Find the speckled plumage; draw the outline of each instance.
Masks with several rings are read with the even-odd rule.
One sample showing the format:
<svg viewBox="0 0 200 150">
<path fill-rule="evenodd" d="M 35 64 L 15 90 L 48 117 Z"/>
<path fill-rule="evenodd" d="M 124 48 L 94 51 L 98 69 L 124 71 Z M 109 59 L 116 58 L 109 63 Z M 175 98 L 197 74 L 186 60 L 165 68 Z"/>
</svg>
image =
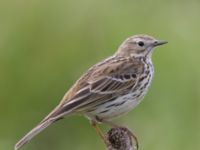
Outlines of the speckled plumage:
<svg viewBox="0 0 200 150">
<path fill-rule="evenodd" d="M 137 35 L 129 38 L 125 40 L 114 55 L 100 62 L 93 66 L 84 74 L 81 77 L 64 96 L 59 105 L 32 130 L 26 135 L 16 144 L 15 149 L 19 148 L 39 133 L 45 128 L 54 122 L 68 115 L 73 114 L 81 114 L 85 116 L 91 120 L 96 122 L 100 122 L 104 123 L 129 111 L 139 104 L 147 92 L 152 80 L 154 71 L 153 66 L 151 59 L 152 49 L 156 46 L 167 43 L 166 42 L 157 40 L 150 36 L 144 35 Z"/>
</svg>

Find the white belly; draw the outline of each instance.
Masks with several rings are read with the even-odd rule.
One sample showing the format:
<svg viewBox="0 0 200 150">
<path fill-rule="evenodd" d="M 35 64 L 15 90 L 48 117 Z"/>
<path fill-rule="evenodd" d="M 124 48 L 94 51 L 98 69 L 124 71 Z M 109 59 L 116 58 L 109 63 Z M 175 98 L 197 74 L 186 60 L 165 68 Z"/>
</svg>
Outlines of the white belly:
<svg viewBox="0 0 200 150">
<path fill-rule="evenodd" d="M 107 104 L 106 108 L 110 110 L 104 113 L 101 113 L 103 108 L 104 107 L 105 111 L 106 110 L 105 107 L 106 106 L 101 106 L 102 108 L 99 108 L 95 111 L 97 111 L 98 117 L 103 118 L 106 120 L 106 119 L 110 119 L 109 120 L 115 117 L 121 116 L 122 115 L 128 112 L 137 106 L 140 102 L 140 100 L 133 97 L 133 96 L 132 92 L 131 94 L 128 94 L 118 98 L 114 101 L 113 100 L 113 104 L 111 103 L 112 104 Z M 107 106 L 111 106 L 110 108 Z M 115 106 L 114 104 L 115 102 Z"/>
<path fill-rule="evenodd" d="M 135 91 L 137 92 L 127 94 L 118 98 L 113 101 L 109 103 L 105 103 L 104 105 L 101 105 L 98 107 L 93 111 L 85 115 L 88 116 L 90 118 L 95 118 L 97 116 L 102 119 L 105 120 L 111 120 L 116 117 L 118 117 L 124 114 L 125 114 L 135 108 L 142 100 L 144 96 L 147 91 L 142 92 L 144 93 L 139 93 L 139 91 Z M 136 96 L 139 94 L 141 96 Z"/>
</svg>

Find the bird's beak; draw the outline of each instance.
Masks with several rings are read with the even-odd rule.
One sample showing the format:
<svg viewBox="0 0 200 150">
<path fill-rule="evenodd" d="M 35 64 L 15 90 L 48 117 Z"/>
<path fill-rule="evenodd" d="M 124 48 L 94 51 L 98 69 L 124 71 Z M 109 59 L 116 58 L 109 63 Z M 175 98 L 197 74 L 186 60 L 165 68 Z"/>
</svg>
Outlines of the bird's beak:
<svg viewBox="0 0 200 150">
<path fill-rule="evenodd" d="M 156 46 L 162 45 L 168 43 L 167 41 L 161 40 L 156 40 L 153 45 Z"/>
</svg>

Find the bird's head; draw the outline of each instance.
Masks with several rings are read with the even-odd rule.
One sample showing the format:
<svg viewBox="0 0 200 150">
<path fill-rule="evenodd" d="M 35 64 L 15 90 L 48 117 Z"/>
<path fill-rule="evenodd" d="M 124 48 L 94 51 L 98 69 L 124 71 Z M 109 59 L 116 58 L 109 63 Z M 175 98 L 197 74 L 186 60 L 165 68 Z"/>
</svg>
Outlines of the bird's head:
<svg viewBox="0 0 200 150">
<path fill-rule="evenodd" d="M 116 55 L 128 57 L 151 57 L 152 51 L 154 47 L 168 43 L 166 42 L 168 41 L 158 40 L 153 37 L 146 35 L 136 35 L 128 38 L 121 44 L 117 52 L 116 51 Z"/>
</svg>

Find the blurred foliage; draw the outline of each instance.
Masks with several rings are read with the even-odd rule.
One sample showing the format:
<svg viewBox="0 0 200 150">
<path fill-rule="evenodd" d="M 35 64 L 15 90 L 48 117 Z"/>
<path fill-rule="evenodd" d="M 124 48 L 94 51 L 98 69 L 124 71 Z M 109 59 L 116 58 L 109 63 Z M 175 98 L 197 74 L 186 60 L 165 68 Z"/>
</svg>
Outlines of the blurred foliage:
<svg viewBox="0 0 200 150">
<path fill-rule="evenodd" d="M 199 150 L 200 128 L 200 52 L 199 48 L 200 22 L 200 1 L 196 0 L 172 0 L 154 0 L 150 1 L 140 0 L 81 0 L 74 1 L 70 0 L 51 0 L 47 1 L 33 0 L 0 0 L 0 119 L 0 150 L 12 150 L 15 142 L 40 121 L 59 101 L 67 90 L 73 83 L 88 67 L 106 57 L 113 54 L 117 48 L 125 38 L 131 35 L 142 33 L 148 34 L 158 38 L 168 40 L 169 44 L 161 47 L 154 52 L 153 60 L 155 65 L 155 76 L 151 89 L 143 102 L 136 109 L 125 116 L 116 121 L 127 126 L 134 131 L 138 137 L 140 144 L 140 150 Z M 42 150 L 46 149 L 51 150 L 86 150 L 90 149 L 101 150 L 105 149 L 101 140 L 90 126 L 88 121 L 83 117 L 72 116 L 53 125 L 39 135 L 23 148 L 25 150 Z M 100 126 L 106 131 L 106 126 Z"/>
</svg>

